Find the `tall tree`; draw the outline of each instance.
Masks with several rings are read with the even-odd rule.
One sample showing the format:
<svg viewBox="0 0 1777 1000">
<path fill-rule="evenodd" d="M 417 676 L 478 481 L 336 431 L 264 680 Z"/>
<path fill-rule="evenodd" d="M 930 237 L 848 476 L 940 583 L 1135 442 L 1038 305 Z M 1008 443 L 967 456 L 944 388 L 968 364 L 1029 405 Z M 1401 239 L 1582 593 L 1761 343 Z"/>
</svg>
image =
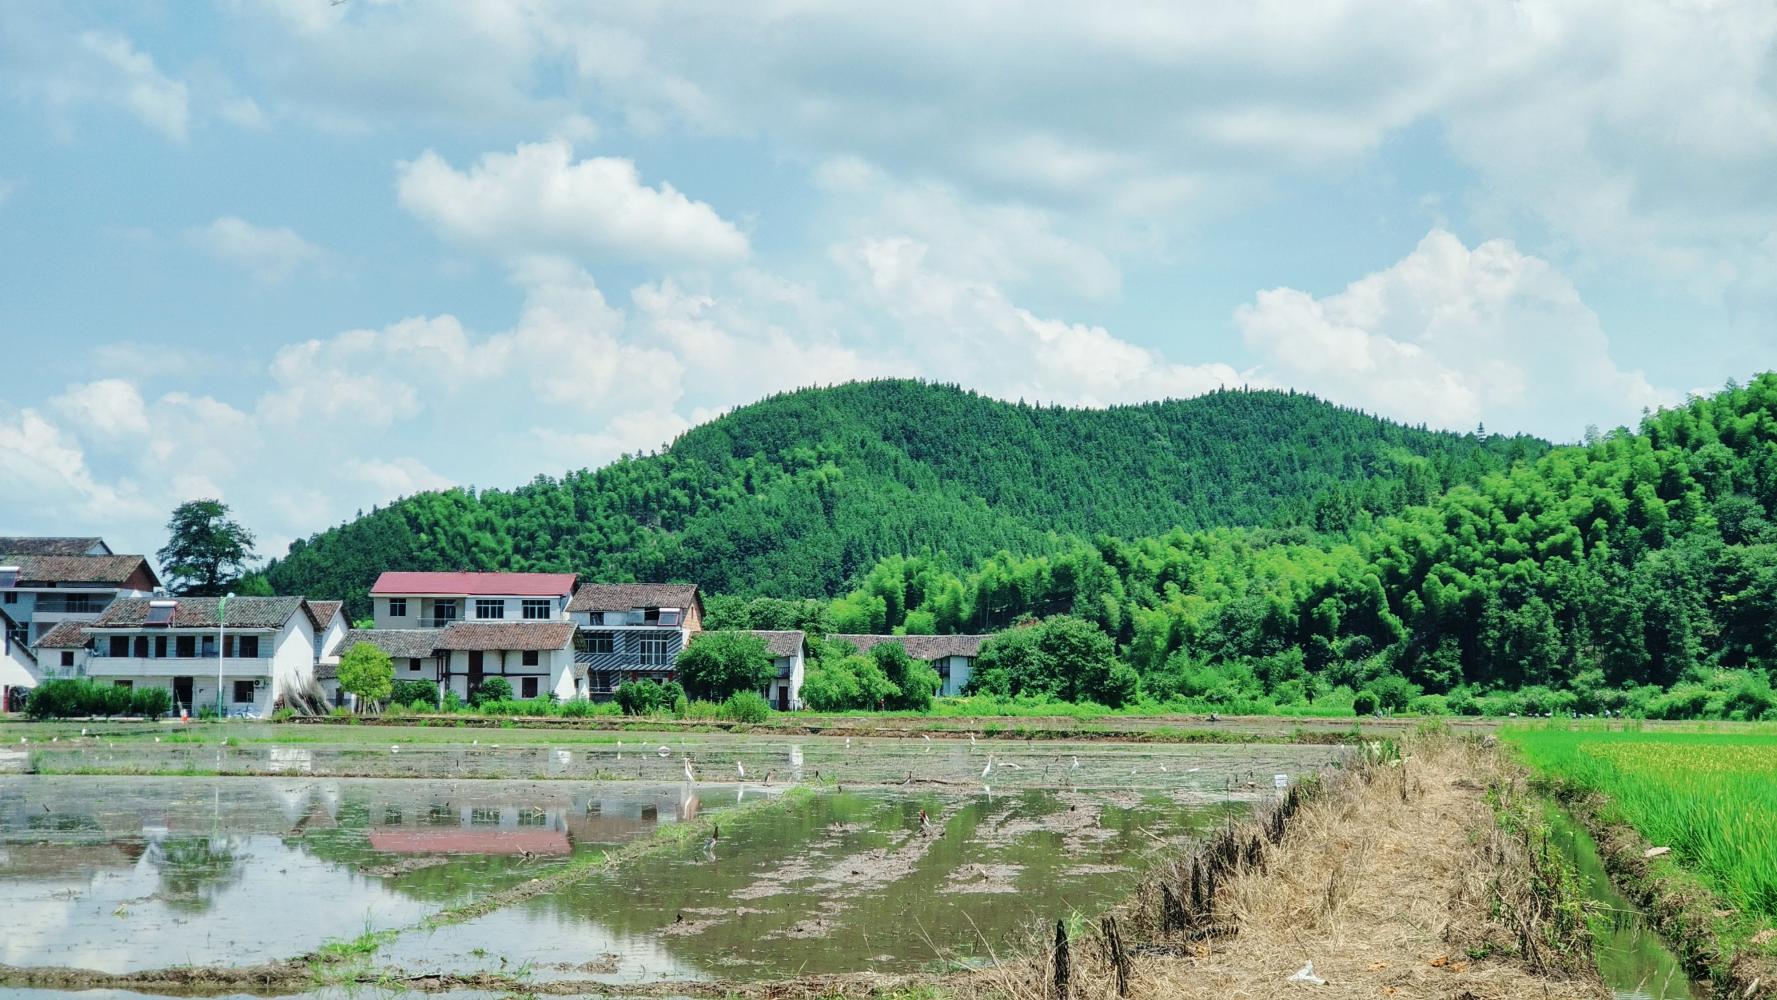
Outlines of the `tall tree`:
<svg viewBox="0 0 1777 1000">
<path fill-rule="evenodd" d="M 255 539 L 250 531 L 228 517 L 229 508 L 217 499 L 199 499 L 186 502 L 175 508 L 167 526 L 170 541 L 156 554 L 172 590 L 183 595 L 220 596 L 240 580 L 248 564 L 257 558 L 254 549 Z"/>
</svg>

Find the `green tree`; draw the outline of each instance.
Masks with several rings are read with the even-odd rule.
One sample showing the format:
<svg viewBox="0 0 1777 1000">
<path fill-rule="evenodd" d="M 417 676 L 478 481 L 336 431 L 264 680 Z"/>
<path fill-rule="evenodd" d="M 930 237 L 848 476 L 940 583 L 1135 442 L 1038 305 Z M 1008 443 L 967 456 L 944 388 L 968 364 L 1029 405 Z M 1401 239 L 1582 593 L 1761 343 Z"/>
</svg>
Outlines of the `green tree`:
<svg viewBox="0 0 1777 1000">
<path fill-rule="evenodd" d="M 388 698 L 393 691 L 393 664 L 388 654 L 370 643 L 360 642 L 355 644 L 342 655 L 338 667 L 338 680 L 342 689 L 357 696 L 360 709 Z"/>
<path fill-rule="evenodd" d="M 239 581 L 248 564 L 255 559 L 253 533 L 228 517 L 229 508 L 218 499 L 199 499 L 185 502 L 175 508 L 167 525 L 169 541 L 156 555 L 171 589 L 177 594 L 217 596 L 224 594 Z"/>
<path fill-rule="evenodd" d="M 676 662 L 678 677 L 690 697 L 710 701 L 720 701 L 739 691 L 759 691 L 775 677 L 773 662 L 763 638 L 743 632 L 701 632 L 680 653 Z"/>
</svg>

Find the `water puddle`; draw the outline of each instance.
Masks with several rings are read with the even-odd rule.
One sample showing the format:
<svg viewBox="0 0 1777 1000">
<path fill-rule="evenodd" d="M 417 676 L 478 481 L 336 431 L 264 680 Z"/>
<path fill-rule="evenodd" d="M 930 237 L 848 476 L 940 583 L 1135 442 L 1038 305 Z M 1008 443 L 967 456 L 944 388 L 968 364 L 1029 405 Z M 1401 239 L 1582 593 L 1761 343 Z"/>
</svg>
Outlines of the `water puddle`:
<svg viewBox="0 0 1777 1000">
<path fill-rule="evenodd" d="M 1710 994 L 1709 988 L 1692 984 L 1679 959 L 1647 921 L 1645 914 L 1613 886 L 1592 837 L 1561 808 L 1552 806 L 1547 810 L 1553 835 L 1574 865 L 1589 900 L 1603 911 L 1593 922 L 1596 959 L 1601 974 L 1617 1000 L 1705 1000 Z"/>
<path fill-rule="evenodd" d="M 23 777 L 0 779 L 0 911 L 8 915 L 9 933 L 0 936 L 0 963 L 122 972 L 180 964 L 240 965 L 300 955 L 329 940 L 408 926 L 431 913 L 545 873 L 581 853 L 614 847 L 730 801 L 726 796 L 707 805 L 686 788 L 637 784 L 443 782 L 334 779 Z"/>
</svg>

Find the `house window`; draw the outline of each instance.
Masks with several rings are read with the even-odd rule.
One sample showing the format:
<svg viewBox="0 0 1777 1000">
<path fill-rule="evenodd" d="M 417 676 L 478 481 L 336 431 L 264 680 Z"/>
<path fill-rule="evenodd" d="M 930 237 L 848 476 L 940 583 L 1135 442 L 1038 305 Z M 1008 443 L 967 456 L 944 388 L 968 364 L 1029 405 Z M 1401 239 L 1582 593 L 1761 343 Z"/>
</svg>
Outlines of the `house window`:
<svg viewBox="0 0 1777 1000">
<path fill-rule="evenodd" d="M 476 600 L 475 605 L 476 619 L 504 619 L 505 602 L 501 600 Z"/>
<path fill-rule="evenodd" d="M 139 636 L 134 639 L 134 656 L 138 658 L 147 658 L 149 654 L 149 642 L 147 637 L 143 636 Z"/>
<path fill-rule="evenodd" d="M 233 701 L 237 704 L 250 703 L 254 701 L 255 693 L 255 682 L 251 680 L 235 680 L 233 684 Z"/>
<path fill-rule="evenodd" d="M 213 657 L 217 655 L 216 642 L 217 637 L 207 634 L 201 637 L 201 656 L 208 658 Z"/>
<path fill-rule="evenodd" d="M 128 690 L 133 688 L 133 680 L 127 679 L 119 679 L 114 681 L 114 686 L 120 688 Z"/>
<path fill-rule="evenodd" d="M 188 635 L 175 636 L 175 656 L 182 658 L 193 658 L 196 654 L 196 637 Z"/>
<path fill-rule="evenodd" d="M 589 654 L 600 655 L 608 655 L 614 653 L 614 634 L 609 632 L 592 632 L 586 634 L 585 649 Z"/>
<path fill-rule="evenodd" d="M 498 826 L 500 818 L 500 810 L 496 808 L 479 807 L 470 809 L 470 824 L 480 826 Z"/>
<path fill-rule="evenodd" d="M 168 637 L 162 635 L 154 637 L 154 657 L 159 658 L 163 658 L 167 656 L 168 652 Z"/>
<path fill-rule="evenodd" d="M 520 811 L 517 816 L 517 825 L 521 827 L 539 827 L 547 825 L 548 819 L 548 813 L 541 809 L 535 808 L 529 808 Z"/>
<path fill-rule="evenodd" d="M 538 600 L 532 599 L 527 599 L 522 602 L 523 618 L 529 620 L 549 620 L 552 616 L 552 601 L 545 599 Z"/>
<path fill-rule="evenodd" d="M 681 619 L 681 613 L 679 609 L 663 608 L 658 612 L 658 621 L 661 626 L 679 626 Z"/>
<path fill-rule="evenodd" d="M 416 657 L 414 658 L 409 658 L 409 670 L 415 672 L 421 671 L 421 659 Z"/>
<path fill-rule="evenodd" d="M 595 611 L 593 612 L 588 612 L 588 624 L 597 625 L 601 625 L 605 624 L 605 613 Z"/>
<path fill-rule="evenodd" d="M 63 651 L 60 655 L 60 663 L 62 667 L 74 667 L 75 655 L 73 651 Z"/>
<path fill-rule="evenodd" d="M 522 651 L 522 665 L 527 666 L 538 666 L 540 663 L 540 656 L 539 651 L 533 650 Z"/>
<path fill-rule="evenodd" d="M 8 605 L 13 605 L 17 603 L 18 593 L 13 591 L 7 591 L 4 595 L 4 603 Z"/>
<path fill-rule="evenodd" d="M 390 598 L 388 601 L 387 610 L 388 616 L 398 618 L 407 616 L 407 602 L 405 598 Z"/>
<path fill-rule="evenodd" d="M 259 649 L 259 637 L 255 635 L 249 635 L 238 638 L 238 656 L 245 658 L 258 658 L 260 654 Z"/>
<path fill-rule="evenodd" d="M 114 657 L 128 657 L 129 641 L 127 636 L 110 636 L 108 655 Z"/>
<path fill-rule="evenodd" d="M 224 636 L 222 649 L 224 658 L 233 658 L 235 654 L 236 637 L 232 635 Z"/>
<path fill-rule="evenodd" d="M 672 662 L 668 649 L 668 639 L 663 636 L 645 636 L 640 639 L 640 661 L 643 666 L 651 666 L 655 667 L 668 666 Z"/>
<path fill-rule="evenodd" d="M 521 679 L 521 697 L 528 699 L 537 697 L 538 693 L 538 679 L 535 677 L 526 677 Z"/>
<path fill-rule="evenodd" d="M 437 601 L 434 605 L 434 617 L 439 621 L 455 621 L 458 616 L 458 607 L 455 600 Z"/>
</svg>

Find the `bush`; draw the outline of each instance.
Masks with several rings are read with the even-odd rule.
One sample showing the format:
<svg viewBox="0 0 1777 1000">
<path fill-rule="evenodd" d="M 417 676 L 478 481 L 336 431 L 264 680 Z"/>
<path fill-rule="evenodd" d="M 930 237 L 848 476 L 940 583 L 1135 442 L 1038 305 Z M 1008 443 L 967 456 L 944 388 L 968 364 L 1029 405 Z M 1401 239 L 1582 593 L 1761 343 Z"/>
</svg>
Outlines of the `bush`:
<svg viewBox="0 0 1777 1000">
<path fill-rule="evenodd" d="M 649 680 L 632 680 L 621 683 L 614 692 L 614 699 L 626 715 L 638 716 L 652 714 L 659 711 L 667 693 L 663 685 Z"/>
<path fill-rule="evenodd" d="M 730 695 L 722 704 L 720 710 L 721 717 L 736 722 L 755 724 L 765 722 L 770 717 L 770 707 L 765 698 L 755 691 L 740 691 Z"/>
<path fill-rule="evenodd" d="M 136 688 L 130 695 L 129 713 L 150 720 L 156 720 L 171 713 L 173 706 L 172 694 L 166 688 L 156 687 Z"/>
<path fill-rule="evenodd" d="M 711 702 L 699 700 L 687 702 L 685 718 L 694 721 L 713 721 L 719 717 L 721 706 Z"/>
<path fill-rule="evenodd" d="M 698 635 L 679 653 L 676 663 L 678 675 L 683 678 L 688 693 L 707 698 L 723 698 L 734 693 L 755 690 L 769 683 L 775 674 L 773 662 L 764 638 L 744 632 L 730 631 L 707 631 Z"/>
<path fill-rule="evenodd" d="M 433 682 L 413 680 L 397 680 L 392 682 L 391 702 L 414 707 L 414 711 L 432 711 L 437 702 L 437 687 Z"/>
<path fill-rule="evenodd" d="M 1369 689 L 1357 692 L 1353 699 L 1353 712 L 1359 716 L 1368 716 L 1376 714 L 1380 706 L 1380 701 L 1377 695 Z"/>
<path fill-rule="evenodd" d="M 469 704 L 473 707 L 485 709 L 489 703 L 513 699 L 513 691 L 509 682 L 503 678 L 498 676 L 484 678 L 474 691 L 470 692 Z"/>
</svg>

